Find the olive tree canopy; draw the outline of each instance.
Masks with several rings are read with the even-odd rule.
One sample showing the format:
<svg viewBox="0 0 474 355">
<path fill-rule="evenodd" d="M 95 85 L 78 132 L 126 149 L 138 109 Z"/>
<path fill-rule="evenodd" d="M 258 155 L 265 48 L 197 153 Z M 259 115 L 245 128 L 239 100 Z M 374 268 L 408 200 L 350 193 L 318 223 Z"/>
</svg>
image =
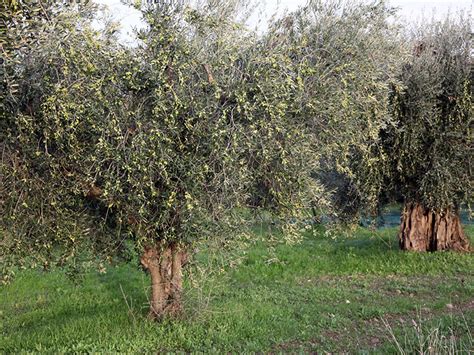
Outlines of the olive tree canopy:
<svg viewBox="0 0 474 355">
<path fill-rule="evenodd" d="M 388 158 L 383 148 L 383 142 L 380 132 L 394 123 L 389 104 L 389 95 L 392 83 L 398 83 L 397 75 L 405 55 L 401 41 L 400 26 L 393 21 L 395 12 L 385 1 L 358 2 L 344 1 L 325 2 L 321 1 L 310 1 L 307 6 L 279 21 L 271 29 L 276 44 L 286 43 L 291 49 L 288 55 L 296 70 L 295 75 L 302 88 L 297 100 L 299 109 L 297 117 L 310 133 L 310 142 L 317 153 L 313 158 L 318 163 L 313 172 L 315 178 L 321 181 L 325 188 L 333 192 L 331 200 L 336 215 L 343 220 L 351 220 L 363 210 L 373 212 L 378 205 L 380 196 L 384 188 L 385 177 L 388 172 Z"/>
<path fill-rule="evenodd" d="M 295 226 L 289 217 L 304 210 L 308 202 L 324 204 L 324 191 L 310 178 L 309 159 L 312 155 L 307 143 L 307 129 L 296 119 L 295 102 L 303 88 L 294 75 L 294 63 L 236 22 L 229 20 L 230 11 L 239 11 L 237 4 L 209 12 L 206 4 L 196 8 L 181 3 L 176 6 L 143 7 L 143 15 L 148 27 L 139 34 L 140 46 L 134 49 L 123 48 L 117 43 L 112 27 L 100 32 L 93 29 L 86 9 L 65 9 L 52 13 L 43 9 L 46 19 L 38 22 L 40 36 L 28 43 L 23 53 L 14 50 L 3 58 L 7 74 L 3 81 L 14 88 L 5 101 L 4 120 L 1 124 L 0 205 L 2 233 L 1 257 L 3 266 L 25 262 L 47 266 L 53 262 L 62 265 L 74 264 L 79 258 L 96 257 L 106 260 L 121 255 L 130 242 L 141 253 L 141 264 L 150 272 L 152 283 L 150 316 L 158 317 L 181 310 L 182 266 L 186 263 L 188 247 L 193 241 L 210 235 L 223 237 L 235 214 L 244 207 L 269 209 L 285 216 L 286 236 Z M 21 18 L 12 17 L 11 26 L 22 27 Z"/>
<path fill-rule="evenodd" d="M 448 249 L 465 250 L 469 249 L 469 242 L 461 227 L 459 217 L 459 209 L 463 203 L 469 203 L 473 197 L 473 148 L 472 144 L 473 112 L 472 98 L 473 88 L 472 21 L 470 17 L 461 14 L 457 16 L 448 16 L 444 20 L 425 23 L 414 31 L 411 38 L 412 55 L 403 68 L 400 78 L 403 86 L 394 86 L 391 100 L 395 122 L 383 132 L 387 155 L 390 159 L 390 180 L 392 189 L 400 192 L 405 200 L 405 205 L 400 233 L 400 244 L 403 249 L 414 250 L 441 250 Z"/>
</svg>

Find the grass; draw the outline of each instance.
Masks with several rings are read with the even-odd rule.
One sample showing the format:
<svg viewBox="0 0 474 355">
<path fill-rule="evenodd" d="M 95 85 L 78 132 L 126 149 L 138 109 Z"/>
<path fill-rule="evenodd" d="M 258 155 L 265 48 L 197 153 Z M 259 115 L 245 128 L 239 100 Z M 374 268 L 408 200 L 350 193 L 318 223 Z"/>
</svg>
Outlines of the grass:
<svg viewBox="0 0 474 355">
<path fill-rule="evenodd" d="M 74 284 L 59 270 L 49 273 L 23 271 L 13 283 L 0 289 L 0 353 L 37 352 L 156 352 L 160 351 L 245 352 L 293 352 L 297 351 L 383 353 L 397 353 L 400 346 L 409 353 L 420 348 L 420 340 L 446 337 L 460 351 L 466 351 L 473 346 L 470 333 L 474 327 L 474 259 L 472 254 L 438 253 L 408 253 L 397 250 L 395 229 L 385 229 L 375 232 L 359 228 L 353 238 L 332 240 L 319 234 L 306 236 L 301 244 L 291 246 L 266 242 L 261 236 L 251 245 L 230 251 L 217 244 L 202 246 L 188 271 L 186 286 L 186 315 L 181 319 L 157 324 L 146 320 L 146 311 L 148 279 L 135 263 L 110 267 L 105 274 L 88 273 L 80 284 Z M 474 226 L 468 226 L 468 235 L 474 237 Z"/>
</svg>

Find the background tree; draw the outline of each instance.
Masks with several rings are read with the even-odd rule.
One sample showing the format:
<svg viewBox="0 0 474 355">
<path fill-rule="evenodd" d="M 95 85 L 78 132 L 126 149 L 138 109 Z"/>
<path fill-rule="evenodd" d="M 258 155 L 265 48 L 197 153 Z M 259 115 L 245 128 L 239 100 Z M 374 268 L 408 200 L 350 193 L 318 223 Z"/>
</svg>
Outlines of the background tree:
<svg viewBox="0 0 474 355">
<path fill-rule="evenodd" d="M 361 212 L 376 213 L 388 165 L 379 131 L 391 124 L 388 95 L 390 91 L 390 82 L 395 81 L 403 56 L 403 50 L 400 44 L 399 26 L 389 19 L 396 13 L 385 1 L 373 1 L 368 3 L 352 2 L 334 2 L 310 1 L 307 6 L 275 23 L 271 29 L 276 43 L 289 43 L 288 57 L 294 64 L 294 76 L 303 88 L 296 99 L 299 110 L 296 117 L 310 133 L 308 138 L 314 152 L 313 176 L 323 184 L 326 189 L 332 191 L 333 216 L 342 221 L 358 220 Z"/>
<path fill-rule="evenodd" d="M 402 87 L 395 86 L 393 90 L 392 101 L 395 124 L 387 128 L 383 134 L 387 155 L 390 159 L 392 184 L 392 189 L 400 191 L 405 200 L 399 237 L 400 247 L 405 250 L 432 251 L 451 249 L 456 250 L 469 250 L 469 241 L 462 228 L 459 216 L 459 209 L 462 203 L 472 201 L 473 181 L 472 168 L 472 98 L 473 88 L 472 77 L 471 18 L 464 15 L 457 17 L 449 16 L 441 21 L 433 21 L 417 29 L 412 37 L 413 52 L 409 61 L 404 67 L 400 78 L 403 83 Z"/>
</svg>

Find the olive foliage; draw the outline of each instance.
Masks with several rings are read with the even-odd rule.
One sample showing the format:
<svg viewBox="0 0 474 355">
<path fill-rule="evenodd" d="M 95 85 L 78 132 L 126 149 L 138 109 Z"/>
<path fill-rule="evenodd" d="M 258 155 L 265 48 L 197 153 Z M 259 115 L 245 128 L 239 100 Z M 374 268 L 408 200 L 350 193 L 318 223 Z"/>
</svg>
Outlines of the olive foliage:
<svg viewBox="0 0 474 355">
<path fill-rule="evenodd" d="M 395 123 L 383 132 L 387 154 L 390 158 L 392 190 L 400 191 L 406 201 L 420 203 L 426 208 L 435 210 L 458 209 L 462 203 L 467 203 L 473 199 L 472 141 L 473 113 L 472 96 L 473 90 L 472 19 L 463 13 L 440 21 L 433 20 L 418 27 L 410 35 L 412 54 L 400 74 L 401 86 L 394 86 L 391 98 Z"/>
<path fill-rule="evenodd" d="M 205 237 L 232 237 L 249 210 L 268 211 L 279 217 L 286 239 L 298 238 L 298 223 L 311 207 L 325 213 L 346 214 L 348 202 L 341 198 L 341 185 L 349 186 L 356 210 L 376 207 L 388 177 L 393 177 L 393 154 L 385 142 L 403 142 L 398 125 L 405 116 L 392 113 L 389 100 L 392 87 L 401 88 L 410 71 L 399 72 L 406 55 L 397 26 L 390 19 L 394 12 L 385 2 L 310 1 L 308 5 L 273 22 L 262 36 L 247 29 L 243 22 L 248 12 L 248 1 L 186 1 L 138 4 L 147 27 L 137 34 L 137 47 L 124 47 L 117 40 L 113 26 L 99 30 L 92 28 L 95 7 L 18 2 L 8 8 L 8 40 L 2 42 L 2 120 L 0 124 L 0 197 L 1 259 L 4 266 L 26 260 L 47 266 L 52 262 L 72 265 L 87 252 L 104 260 L 123 255 L 129 244 L 141 252 L 152 246 L 174 243 L 186 247 Z M 466 83 L 453 74 L 453 87 L 455 107 L 467 107 Z M 401 103 L 409 87 L 393 97 Z M 419 157 L 405 160 L 411 164 L 423 161 Z M 333 183 L 333 178 L 342 179 L 345 184 Z"/>
<path fill-rule="evenodd" d="M 315 154 L 313 158 L 317 163 L 313 175 L 329 190 L 333 191 L 331 199 L 334 214 L 341 220 L 351 220 L 364 210 L 375 211 L 384 187 L 384 181 L 389 169 L 387 157 L 380 132 L 394 123 L 388 98 L 392 84 L 398 84 L 398 72 L 405 55 L 400 36 L 400 26 L 392 20 L 395 12 L 385 1 L 375 1 L 363 3 L 344 1 L 325 2 L 319 1 L 310 1 L 307 6 L 274 24 L 273 30 L 276 43 L 286 43 L 289 48 L 288 56 L 294 64 L 296 80 L 300 83 L 302 89 L 297 98 L 299 110 L 295 118 L 302 122 L 310 133 L 309 138 Z"/>
<path fill-rule="evenodd" d="M 73 261 L 84 241 L 105 249 L 110 247 L 105 229 L 101 227 L 101 206 L 85 197 L 90 189 L 96 158 L 97 144 L 110 127 L 102 124 L 124 109 L 119 99 L 124 97 L 123 87 L 118 78 L 121 74 L 116 63 L 128 63 L 125 53 L 114 45 L 115 41 L 107 31 L 99 34 L 90 27 L 92 8 L 47 7 L 40 3 L 31 4 L 19 3 L 13 10 L 8 24 L 11 28 L 9 42 L 19 44 L 8 52 L 3 51 L 5 94 L 3 116 L 0 125 L 2 159 L 0 168 L 1 184 L 2 257 L 11 261 L 23 261 L 16 256 L 30 256 L 33 265 L 39 262 L 46 267 L 51 260 L 57 260 L 61 263 Z"/>
<path fill-rule="evenodd" d="M 221 11 L 207 11 L 212 3 L 198 7 L 184 6 L 142 7 L 143 15 L 148 27 L 139 34 L 140 45 L 133 49 L 122 47 L 115 38 L 113 28 L 98 31 L 91 27 L 93 8 L 34 9 L 44 14 L 46 20 L 39 20 L 32 31 L 39 36 L 27 44 L 23 52 L 14 48 L 10 54 L 3 56 L 7 74 L 3 81 L 10 84 L 1 127 L 0 201 L 2 234 L 1 256 L 3 266 L 26 261 L 33 265 L 74 264 L 86 254 L 108 259 L 121 254 L 130 243 L 138 250 L 162 243 L 178 243 L 186 247 L 195 240 L 211 235 L 224 236 L 242 207 L 263 208 L 285 215 L 284 222 L 304 209 L 307 203 L 321 201 L 325 192 L 310 178 L 311 147 L 305 143 L 308 131 L 296 118 L 298 97 L 302 87 L 294 73 L 294 64 L 288 57 L 228 17 L 239 9 L 237 1 L 234 6 L 223 6 Z M 25 29 L 23 18 L 12 16 L 8 26 Z M 289 238 L 291 227 L 295 223 L 284 223 Z"/>
</svg>

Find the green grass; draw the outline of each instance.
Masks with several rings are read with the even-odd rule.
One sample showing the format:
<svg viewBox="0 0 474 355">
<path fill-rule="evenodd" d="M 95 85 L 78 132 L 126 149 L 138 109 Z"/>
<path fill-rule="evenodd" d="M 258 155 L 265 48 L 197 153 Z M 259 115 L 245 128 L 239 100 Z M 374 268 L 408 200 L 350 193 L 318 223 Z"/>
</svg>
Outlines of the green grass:
<svg viewBox="0 0 474 355">
<path fill-rule="evenodd" d="M 353 238 L 332 240 L 321 235 L 307 236 L 299 245 L 270 244 L 263 239 L 234 251 L 227 250 L 216 244 L 201 247 L 188 272 L 186 286 L 186 316 L 178 320 L 155 323 L 146 320 L 146 311 L 148 279 L 135 263 L 109 268 L 106 274 L 90 273 L 76 286 L 59 270 L 48 273 L 22 271 L 13 283 L 0 289 L 0 353 L 32 352 L 111 352 L 200 351 L 204 352 L 251 351 L 278 352 L 311 351 L 392 353 L 398 351 L 392 333 L 405 350 L 415 351 L 422 336 L 417 326 L 421 323 L 425 336 L 436 330 L 443 336 L 450 336 L 460 350 L 472 347 L 470 332 L 474 327 L 474 259 L 472 254 L 438 253 L 408 253 L 399 251 L 396 244 L 396 229 L 386 229 L 375 232 L 359 228 Z M 467 233 L 474 236 L 474 228 L 470 226 Z"/>
</svg>

